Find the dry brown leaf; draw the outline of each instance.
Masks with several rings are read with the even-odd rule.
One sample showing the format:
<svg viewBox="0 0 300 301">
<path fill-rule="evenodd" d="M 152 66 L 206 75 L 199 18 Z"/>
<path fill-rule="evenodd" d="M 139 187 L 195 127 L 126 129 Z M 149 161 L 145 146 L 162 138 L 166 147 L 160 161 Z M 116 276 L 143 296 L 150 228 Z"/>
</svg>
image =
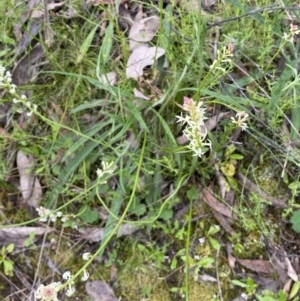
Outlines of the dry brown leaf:
<svg viewBox="0 0 300 301">
<path fill-rule="evenodd" d="M 214 216 L 223 229 L 232 236 L 236 235 L 236 233 L 231 226 L 231 224 L 230 219 L 226 218 L 225 216 L 218 212 L 214 210 L 212 210 L 212 212 Z"/>
<path fill-rule="evenodd" d="M 99 80 L 102 84 L 109 85 L 110 85 L 114 86 L 117 82 L 117 73 L 114 71 L 112 71 L 106 74 L 103 74 Z"/>
<path fill-rule="evenodd" d="M 17 86 L 22 85 L 28 84 L 32 79 L 34 76 L 35 71 L 34 66 L 38 61 L 44 57 L 44 51 L 43 46 L 39 43 L 30 50 L 27 54 L 18 61 L 12 73 L 12 77 L 13 81 Z"/>
<path fill-rule="evenodd" d="M 115 283 L 117 281 L 118 277 L 117 272 L 118 274 L 118 269 L 115 263 L 113 263 L 110 269 L 110 284 Z"/>
<path fill-rule="evenodd" d="M 12 227 L 10 228 L 6 228 L 0 229 L 0 245 L 6 245 L 10 243 L 14 243 L 15 245 L 20 247 L 23 246 L 24 241 L 28 238 L 31 233 L 35 233 L 35 237 L 33 239 L 34 242 L 38 240 L 40 236 L 46 233 L 53 231 L 51 228 L 39 227 Z"/>
<path fill-rule="evenodd" d="M 115 0 L 87 0 L 86 3 L 89 4 L 96 5 L 100 4 L 105 5 L 115 4 Z M 119 1 L 120 5 L 121 3 L 125 3 L 129 1 L 130 0 L 121 0 Z"/>
<path fill-rule="evenodd" d="M 0 136 L 3 138 L 10 138 L 10 134 L 5 130 L 1 127 L 0 128 Z"/>
<path fill-rule="evenodd" d="M 216 199 L 208 189 L 204 188 L 200 189 L 200 197 L 214 210 L 225 216 L 226 216 L 232 219 L 237 220 L 237 218 L 236 216 L 229 207 L 218 201 Z"/>
<path fill-rule="evenodd" d="M 134 91 L 134 96 L 138 98 L 146 100 L 150 100 L 150 98 L 146 96 L 141 92 L 137 89 L 135 87 L 133 91 Z"/>
<path fill-rule="evenodd" d="M 90 228 L 84 231 L 80 230 L 80 232 L 82 236 L 82 238 L 87 240 L 91 242 L 98 242 L 102 240 L 104 236 L 104 228 L 94 227 L 95 228 Z M 130 235 L 137 231 L 140 227 L 139 225 L 127 224 L 123 224 L 119 229 L 117 232 L 117 237 L 125 236 Z"/>
<path fill-rule="evenodd" d="M 281 284 L 279 280 L 277 279 L 275 280 L 268 278 L 262 276 L 254 273 L 239 273 L 235 275 L 244 279 L 246 279 L 251 278 L 254 282 L 255 283 L 259 285 L 263 288 L 274 292 L 278 292 L 281 286 Z"/>
<path fill-rule="evenodd" d="M 202 0 L 202 5 L 204 8 L 208 8 L 212 6 L 216 3 L 216 0 Z"/>
<path fill-rule="evenodd" d="M 130 46 L 130 50 L 132 50 L 142 43 L 145 43 L 150 41 L 153 39 L 159 28 L 160 22 L 159 18 L 156 16 L 153 16 L 139 20 L 135 20 L 134 24 L 131 27 L 129 32 Z"/>
<path fill-rule="evenodd" d="M 298 276 L 293 267 L 288 257 L 285 257 L 285 265 L 287 268 L 287 274 L 293 281 L 297 282 L 299 280 Z"/>
<path fill-rule="evenodd" d="M 21 37 L 16 48 L 15 57 L 17 57 L 22 54 L 31 43 L 32 43 L 33 39 L 37 39 L 35 37 L 39 34 L 42 23 L 39 19 L 38 21 L 33 20 L 28 27 L 29 27 L 27 32 L 26 30 Z"/>
<path fill-rule="evenodd" d="M 36 9 L 32 11 L 30 17 L 33 18 L 39 18 L 43 17 L 45 13 L 44 9 Z M 54 10 L 52 9 L 58 8 L 65 4 L 65 0 L 64 2 L 54 3 L 47 3 L 47 8 L 48 12 L 50 10 Z"/>
<path fill-rule="evenodd" d="M 142 76 L 143 74 L 143 69 L 147 66 L 152 66 L 156 60 L 165 54 L 165 50 L 163 48 L 157 47 L 148 47 L 148 45 L 142 45 L 135 49 L 130 56 L 127 63 L 126 74 L 127 78 L 132 78 L 137 79 L 137 78 Z"/>
<path fill-rule="evenodd" d="M 275 271 L 274 266 L 269 262 L 271 261 L 263 260 L 252 260 L 240 259 L 236 259 L 236 261 L 248 269 L 254 271 L 258 273 L 262 273 L 271 274 L 275 273 Z"/>
<path fill-rule="evenodd" d="M 23 24 L 27 21 L 30 16 L 32 11 L 41 1 L 42 0 L 28 0 L 27 3 L 26 9 L 22 12 L 20 20 L 20 23 L 15 24 L 14 27 L 14 34 L 16 38 L 17 42 L 18 41 L 22 38 L 22 31 L 21 31 Z"/>
<path fill-rule="evenodd" d="M 92 281 L 87 281 L 85 287 L 87 294 L 93 298 L 93 301 L 118 301 L 113 291 L 109 285 L 104 281 L 96 280 Z"/>
<path fill-rule="evenodd" d="M 200 282 L 200 281 L 209 282 L 218 282 L 218 280 L 216 278 L 206 274 L 202 274 L 203 275 L 199 275 L 197 278 L 197 281 Z"/>
<path fill-rule="evenodd" d="M 265 192 L 262 190 L 255 184 L 247 178 L 240 172 L 238 172 L 238 177 L 242 183 L 243 187 L 258 194 L 260 196 L 270 202 L 275 206 L 282 208 L 286 208 L 287 204 L 286 206 L 287 199 L 278 200 L 278 199 L 271 197 Z"/>
<path fill-rule="evenodd" d="M 271 261 L 274 267 L 281 282 L 286 282 L 290 277 L 294 282 L 298 281 L 298 276 L 293 267 L 291 263 L 283 249 L 284 248 L 279 247 L 280 254 L 278 251 L 276 247 L 271 258 Z"/>
<path fill-rule="evenodd" d="M 232 271 L 234 272 L 235 267 L 236 259 L 232 254 L 232 245 L 229 243 L 228 242 L 226 246 L 227 252 L 227 256 L 228 264 Z"/>
<path fill-rule="evenodd" d="M 35 208 L 39 207 L 39 203 L 42 198 L 42 189 L 41 185 L 39 181 L 36 177 L 31 174 L 31 170 L 33 163 L 33 156 L 26 156 L 20 149 L 17 154 L 17 165 L 20 178 L 20 191 L 21 191 L 24 203 L 25 203 Z"/>
<path fill-rule="evenodd" d="M 226 193 L 228 190 L 228 186 L 229 186 L 226 180 L 219 170 L 219 167 L 217 163 L 213 166 L 215 166 L 215 172 L 218 182 L 222 198 L 225 199 Z"/>
</svg>

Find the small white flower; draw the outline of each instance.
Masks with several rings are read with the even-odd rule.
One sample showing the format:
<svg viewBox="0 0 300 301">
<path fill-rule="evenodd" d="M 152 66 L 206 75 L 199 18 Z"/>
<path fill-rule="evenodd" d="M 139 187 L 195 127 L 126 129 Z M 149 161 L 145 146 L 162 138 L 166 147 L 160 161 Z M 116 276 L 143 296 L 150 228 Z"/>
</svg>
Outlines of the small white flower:
<svg viewBox="0 0 300 301">
<path fill-rule="evenodd" d="M 67 216 L 63 216 L 61 219 L 61 220 L 63 223 L 66 222 L 69 218 Z"/>
<path fill-rule="evenodd" d="M 22 96 L 21 94 L 21 99 L 24 100 L 28 99 L 27 98 L 27 96 L 23 94 Z"/>
<path fill-rule="evenodd" d="M 16 92 L 16 85 L 15 84 L 11 84 L 10 87 L 9 93 L 11 94 L 15 94 Z"/>
<path fill-rule="evenodd" d="M 38 208 L 36 208 L 36 210 L 41 218 L 38 220 L 41 222 L 45 222 L 47 221 L 49 216 L 51 213 L 52 212 L 48 209 L 41 206 Z"/>
<path fill-rule="evenodd" d="M 241 296 L 243 299 L 248 300 L 248 295 L 246 293 L 242 293 Z"/>
<path fill-rule="evenodd" d="M 96 173 L 98 177 L 98 178 L 102 178 L 104 174 L 104 172 L 99 168 L 97 168 Z"/>
<path fill-rule="evenodd" d="M 114 163 L 113 161 L 109 162 L 109 163 L 105 161 L 103 161 L 101 162 L 102 168 L 103 169 L 97 168 L 96 173 L 98 177 L 98 178 L 102 178 L 104 175 L 105 174 L 113 174 L 114 170 L 115 170 Z"/>
<path fill-rule="evenodd" d="M 4 68 L 6 67 L 1 66 L 0 67 L 0 75 L 2 78 L 6 69 Z"/>
<path fill-rule="evenodd" d="M 63 214 L 61 211 L 57 211 L 59 212 L 56 212 L 56 216 L 60 218 Z"/>
<path fill-rule="evenodd" d="M 198 240 L 200 244 L 204 244 L 206 240 L 205 237 L 201 237 L 203 238 L 199 238 Z"/>
<path fill-rule="evenodd" d="M 198 255 L 194 255 L 194 259 L 196 260 L 200 260 L 200 256 Z"/>
<path fill-rule="evenodd" d="M 249 117 L 249 114 L 245 113 L 247 112 L 241 111 L 236 114 L 236 118 L 232 117 L 231 116 L 232 123 L 236 124 L 237 126 L 242 128 L 242 131 L 247 129 L 248 127 L 246 122 L 248 117 Z"/>
<path fill-rule="evenodd" d="M 66 271 L 62 276 L 63 279 L 65 280 L 69 280 L 72 276 L 71 277 L 71 272 L 70 271 Z"/>
<path fill-rule="evenodd" d="M 55 238 L 51 238 L 50 243 L 52 244 L 56 244 L 57 243 Z"/>
<path fill-rule="evenodd" d="M 71 227 L 73 228 L 71 229 L 74 229 L 78 231 L 78 225 L 75 223 L 73 223 Z"/>
<path fill-rule="evenodd" d="M 110 163 L 103 161 L 102 160 L 101 164 L 104 172 L 110 174 L 112 174 L 114 172 L 115 168 L 113 167 L 114 163 L 113 161 L 109 162 Z"/>
<path fill-rule="evenodd" d="M 26 115 L 27 117 L 31 117 L 33 112 L 31 111 L 29 112 L 27 112 Z"/>
<path fill-rule="evenodd" d="M 57 218 L 56 214 L 50 214 L 50 219 L 52 222 L 56 222 Z"/>
<path fill-rule="evenodd" d="M 66 295 L 70 297 L 70 296 L 74 294 L 75 290 L 75 288 L 70 285 L 67 290 L 66 293 Z"/>
<path fill-rule="evenodd" d="M 15 104 L 20 102 L 18 99 L 14 98 L 13 97 L 13 101 L 12 99 L 13 103 L 15 103 Z"/>
<path fill-rule="evenodd" d="M 84 273 L 81 279 L 82 281 L 86 281 L 89 277 L 89 273 L 85 270 L 82 272 Z"/>
<path fill-rule="evenodd" d="M 91 255 L 89 252 L 87 252 L 82 255 L 83 260 L 88 261 L 90 259 Z"/>
</svg>

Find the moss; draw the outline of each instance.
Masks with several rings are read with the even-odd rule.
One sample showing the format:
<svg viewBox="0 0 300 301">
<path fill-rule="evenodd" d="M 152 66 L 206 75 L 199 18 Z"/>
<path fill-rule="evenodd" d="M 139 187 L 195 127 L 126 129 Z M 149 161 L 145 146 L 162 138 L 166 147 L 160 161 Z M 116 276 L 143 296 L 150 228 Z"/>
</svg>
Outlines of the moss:
<svg viewBox="0 0 300 301">
<path fill-rule="evenodd" d="M 119 273 L 119 283 L 121 290 L 122 299 L 134 301 L 138 301 L 142 298 L 148 298 L 151 296 L 151 301 L 166 301 L 171 300 L 170 297 L 169 289 L 165 283 L 164 279 L 160 278 L 158 270 L 154 267 L 150 265 L 146 265 L 142 263 L 139 264 L 132 259 Z"/>
<path fill-rule="evenodd" d="M 206 301 L 210 301 L 214 299 L 214 297 L 217 293 L 218 289 L 216 284 L 211 282 L 206 282 L 202 281 L 198 283 L 199 282 L 195 282 L 192 278 L 189 282 L 190 283 L 189 292 L 189 300 L 192 301 L 199 301 L 197 300 Z"/>
</svg>

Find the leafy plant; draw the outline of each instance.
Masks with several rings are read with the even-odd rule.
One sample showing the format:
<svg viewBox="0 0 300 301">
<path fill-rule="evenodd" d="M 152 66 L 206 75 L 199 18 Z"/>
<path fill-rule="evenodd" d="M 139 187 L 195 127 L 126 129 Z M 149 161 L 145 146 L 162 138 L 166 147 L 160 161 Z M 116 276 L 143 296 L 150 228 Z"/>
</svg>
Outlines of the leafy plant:
<svg viewBox="0 0 300 301">
<path fill-rule="evenodd" d="M 292 212 L 292 217 L 291 215 L 290 221 L 292 224 L 292 228 L 295 232 L 300 233 L 300 210 L 296 210 Z"/>
<path fill-rule="evenodd" d="M 14 244 L 12 243 L 7 246 L 4 246 L 1 248 L 0 263 L 1 264 L 3 265 L 4 274 L 8 276 L 13 276 L 13 268 L 14 262 L 6 257 L 6 256 L 14 250 Z"/>
</svg>

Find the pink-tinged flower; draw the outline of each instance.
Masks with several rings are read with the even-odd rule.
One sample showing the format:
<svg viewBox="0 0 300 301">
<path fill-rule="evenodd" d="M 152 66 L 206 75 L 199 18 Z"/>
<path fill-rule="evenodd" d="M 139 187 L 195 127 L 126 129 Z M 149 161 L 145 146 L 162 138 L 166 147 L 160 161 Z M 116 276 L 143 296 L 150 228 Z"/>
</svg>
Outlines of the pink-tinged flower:
<svg viewBox="0 0 300 301">
<path fill-rule="evenodd" d="M 61 283 L 59 282 L 55 282 L 45 286 L 42 284 L 39 286 L 35 293 L 35 298 L 37 299 L 41 299 L 41 301 L 59 301 L 57 297 L 57 294 L 61 285 Z"/>
<path fill-rule="evenodd" d="M 45 222 L 47 221 L 50 214 L 51 214 L 51 210 L 48 209 L 44 207 L 40 206 L 39 208 L 36 208 L 36 210 L 41 218 L 38 220 L 41 222 Z"/>
<path fill-rule="evenodd" d="M 195 106 L 195 102 L 194 100 L 189 98 L 185 96 L 184 95 L 183 108 L 186 111 L 190 111 L 193 106 Z"/>
</svg>

